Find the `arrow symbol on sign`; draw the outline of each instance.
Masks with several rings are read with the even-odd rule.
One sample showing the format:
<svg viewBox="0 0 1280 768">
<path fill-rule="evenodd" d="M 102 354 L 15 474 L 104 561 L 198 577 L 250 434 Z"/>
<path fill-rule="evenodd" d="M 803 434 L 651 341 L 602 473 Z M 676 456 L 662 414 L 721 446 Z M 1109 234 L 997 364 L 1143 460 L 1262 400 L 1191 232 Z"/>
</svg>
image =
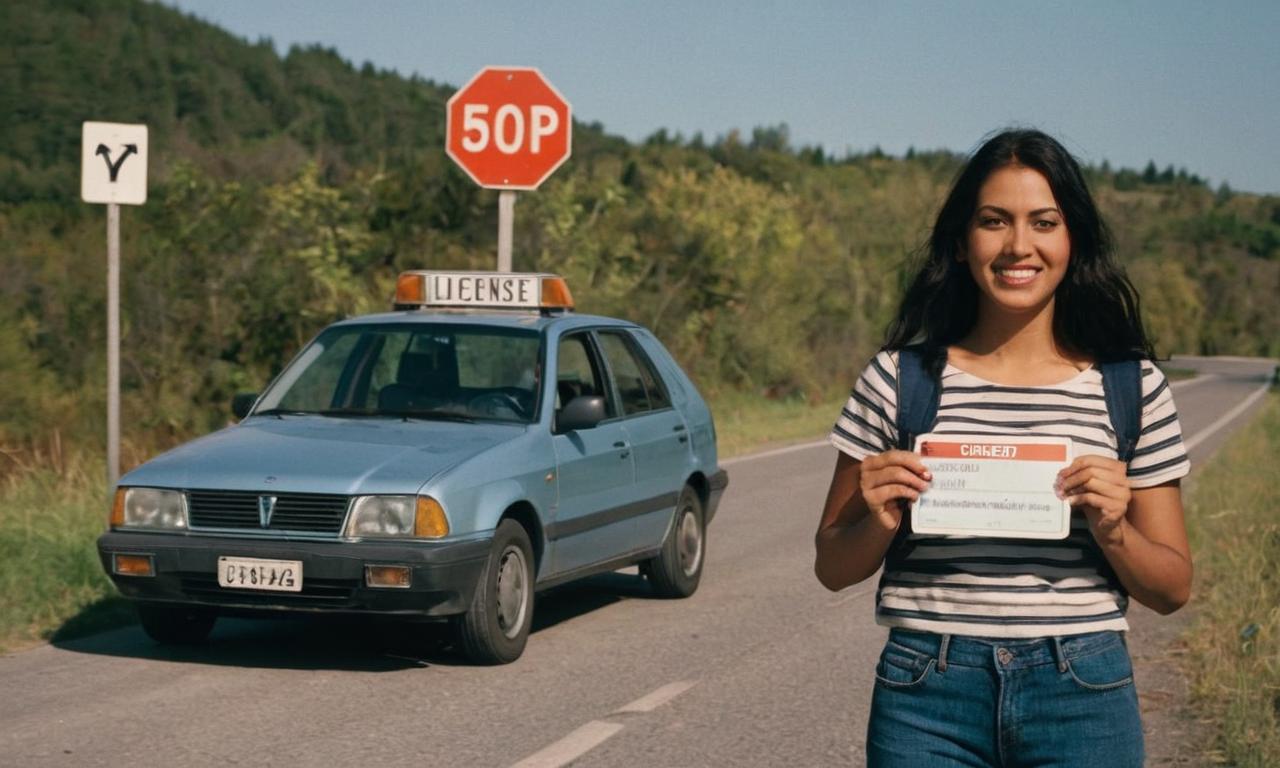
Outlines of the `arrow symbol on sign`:
<svg viewBox="0 0 1280 768">
<path fill-rule="evenodd" d="M 109 181 L 113 183 L 116 182 L 118 173 L 122 165 L 127 157 L 132 154 L 137 154 L 137 144 L 128 144 L 124 145 L 124 151 L 113 164 L 110 157 L 112 151 L 104 144 L 98 144 L 95 154 L 103 156 L 109 172 Z"/>
</svg>

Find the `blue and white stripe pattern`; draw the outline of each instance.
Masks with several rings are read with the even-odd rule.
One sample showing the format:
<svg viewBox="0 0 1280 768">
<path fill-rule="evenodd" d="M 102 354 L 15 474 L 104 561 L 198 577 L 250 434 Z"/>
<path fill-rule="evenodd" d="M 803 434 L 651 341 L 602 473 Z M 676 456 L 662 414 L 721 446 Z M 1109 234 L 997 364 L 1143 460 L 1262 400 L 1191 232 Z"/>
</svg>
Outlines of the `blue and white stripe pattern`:
<svg viewBox="0 0 1280 768">
<path fill-rule="evenodd" d="M 1083 515 L 1076 514 L 1068 538 L 1052 541 L 910 534 L 902 555 L 885 568 L 877 594 L 877 622 L 885 626 L 961 635 L 1014 638 L 1077 634 L 1105 630 L 1126 630 L 1127 597 L 1092 538 Z M 1063 436 L 1072 439 L 1074 456 L 1093 454 L 1117 458 L 1116 439 L 1107 414 L 1100 371 L 1093 366 L 1064 382 L 1047 386 L 1016 387 L 991 383 L 949 365 L 945 367 L 935 433 Z M 858 380 L 833 429 L 830 442 L 858 461 L 896 446 L 896 353 L 882 351 L 873 358 Z M 1184 477 L 1190 469 L 1168 380 L 1150 361 L 1142 361 L 1142 432 L 1127 473 L 1132 489 L 1150 487 Z"/>
</svg>

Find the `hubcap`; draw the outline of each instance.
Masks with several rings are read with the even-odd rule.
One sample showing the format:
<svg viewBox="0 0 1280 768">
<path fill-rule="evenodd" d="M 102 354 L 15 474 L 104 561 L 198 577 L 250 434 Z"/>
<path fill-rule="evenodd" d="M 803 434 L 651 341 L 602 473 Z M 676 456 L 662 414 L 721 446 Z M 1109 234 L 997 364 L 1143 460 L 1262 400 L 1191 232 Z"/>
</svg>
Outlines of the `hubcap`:
<svg viewBox="0 0 1280 768">
<path fill-rule="evenodd" d="M 497 581 L 497 616 L 499 627 L 508 640 L 516 637 L 524 625 L 528 607 L 528 571 L 525 556 L 517 546 L 508 546 L 500 556 Z"/>
<path fill-rule="evenodd" d="M 702 555 L 702 536 L 696 515 L 691 507 L 685 507 L 682 511 L 679 527 L 677 533 L 677 549 L 680 567 L 685 576 L 691 577 L 698 571 Z"/>
</svg>

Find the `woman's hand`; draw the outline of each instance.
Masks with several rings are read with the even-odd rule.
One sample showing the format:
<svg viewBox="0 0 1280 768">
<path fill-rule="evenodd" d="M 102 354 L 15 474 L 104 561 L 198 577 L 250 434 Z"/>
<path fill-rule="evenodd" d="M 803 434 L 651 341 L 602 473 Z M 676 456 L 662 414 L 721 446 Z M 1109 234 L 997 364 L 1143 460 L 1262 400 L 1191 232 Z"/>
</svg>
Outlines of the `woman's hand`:
<svg viewBox="0 0 1280 768">
<path fill-rule="evenodd" d="M 1124 462 L 1095 455 L 1080 456 L 1058 473 L 1055 491 L 1073 507 L 1079 506 L 1083 509 L 1093 535 L 1099 544 L 1122 544 L 1124 540 L 1124 529 L 1122 525 L 1128 512 L 1132 494 L 1127 476 L 1127 467 Z"/>
<path fill-rule="evenodd" d="M 1191 557 L 1184 525 L 1179 483 L 1176 479 L 1153 487 L 1132 490 L 1127 477 L 1127 467 L 1123 462 L 1098 456 L 1082 456 L 1060 472 L 1055 488 L 1071 505 L 1083 508 L 1091 531 L 1120 582 L 1131 597 L 1163 614 L 1174 612 L 1189 600 L 1192 577 Z"/>
<path fill-rule="evenodd" d="M 868 578 L 878 571 L 901 523 L 905 503 L 917 499 L 932 477 L 914 453 L 891 450 L 860 461 L 843 452 L 839 453 L 816 537 L 815 573 L 822 584 L 834 592 Z"/>
<path fill-rule="evenodd" d="M 927 488 L 932 476 L 915 453 L 901 450 L 892 450 L 866 458 L 862 463 L 860 478 L 860 491 L 872 517 L 886 529 L 895 530 L 899 526 L 906 503 L 915 501 Z"/>
</svg>

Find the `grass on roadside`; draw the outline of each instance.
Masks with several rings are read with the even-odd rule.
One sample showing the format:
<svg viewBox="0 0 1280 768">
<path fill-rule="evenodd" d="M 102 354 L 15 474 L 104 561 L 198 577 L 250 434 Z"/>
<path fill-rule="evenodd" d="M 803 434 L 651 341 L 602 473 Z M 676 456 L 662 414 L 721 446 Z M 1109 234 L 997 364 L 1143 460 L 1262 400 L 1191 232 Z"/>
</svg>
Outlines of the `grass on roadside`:
<svg viewBox="0 0 1280 768">
<path fill-rule="evenodd" d="M 67 638 L 117 624 L 132 617 L 98 562 L 94 540 L 104 529 L 108 506 L 102 467 L 96 462 L 75 461 L 60 471 L 48 468 L 33 468 L 8 477 L 0 486 L 0 650 L 10 650 L 55 637 Z"/>
<path fill-rule="evenodd" d="M 1198 370 L 1187 368 L 1173 367 L 1165 365 L 1159 365 L 1161 370 L 1169 380 L 1173 381 L 1190 379 L 1200 375 Z"/>
<path fill-rule="evenodd" d="M 715 419 L 719 457 L 726 458 L 775 444 L 821 439 L 830 432 L 848 396 L 846 392 L 838 395 L 832 395 L 813 402 L 803 398 L 772 400 L 740 393 L 728 393 L 708 398 Z"/>
<path fill-rule="evenodd" d="M 1260 416 L 1216 454 L 1197 479 L 1188 508 L 1188 525 L 1197 570 L 1196 601 L 1199 616 L 1185 638 L 1189 651 L 1185 669 L 1191 679 L 1194 701 L 1217 727 L 1218 736 L 1212 757 L 1232 766 L 1280 766 L 1280 513 L 1280 394 L 1272 393 Z"/>
</svg>

